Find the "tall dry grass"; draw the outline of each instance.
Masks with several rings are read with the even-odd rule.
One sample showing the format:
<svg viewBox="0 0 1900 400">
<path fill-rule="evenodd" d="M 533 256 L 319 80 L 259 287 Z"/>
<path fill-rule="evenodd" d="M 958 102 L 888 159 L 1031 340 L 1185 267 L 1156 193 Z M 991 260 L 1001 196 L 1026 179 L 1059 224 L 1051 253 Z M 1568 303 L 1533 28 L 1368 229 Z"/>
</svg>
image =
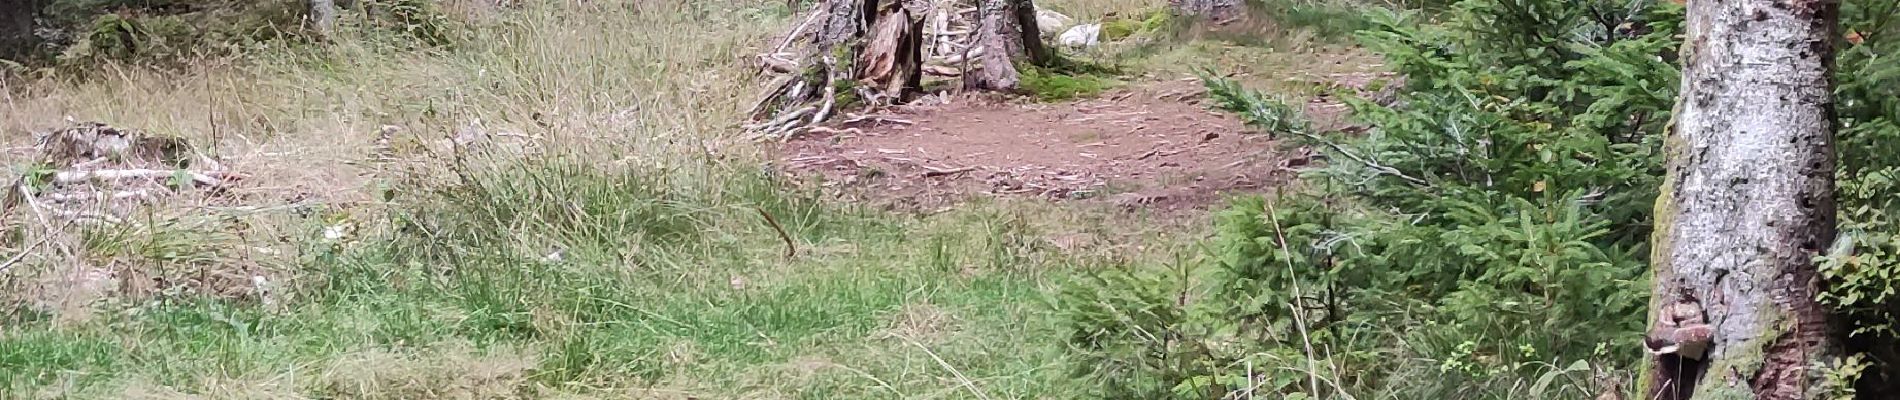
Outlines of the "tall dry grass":
<svg viewBox="0 0 1900 400">
<path fill-rule="evenodd" d="M 756 84 L 745 59 L 785 25 L 783 2 L 747 0 L 686 2 L 620 1 L 522 2 L 513 9 L 485 1 L 448 2 L 441 6 L 459 40 L 444 48 L 416 47 L 385 30 L 344 28 L 331 44 L 260 49 L 229 58 L 201 60 L 182 71 L 107 64 L 85 77 L 7 81 L 0 119 L 7 147 L 30 146 L 30 131 L 60 127 L 68 116 L 179 137 L 248 178 L 223 195 L 163 202 L 140 225 L 75 232 L 46 232 L 29 216 L 9 217 L 7 228 L 26 238 L 61 233 L 63 252 L 34 253 L 14 272 L 46 279 L 10 293 L 15 306 L 57 297 L 59 307 L 14 306 L 0 335 L 0 398 L 736 398 L 1041 397 L 1070 393 L 1061 379 L 1059 331 L 1041 301 L 1069 270 L 1120 256 L 1058 252 L 1037 239 L 1046 232 L 1101 231 L 1113 220 L 1048 205 L 980 204 L 938 216 L 911 218 L 874 213 L 797 190 L 761 168 L 760 148 L 734 139 L 735 125 Z M 157 290 L 134 297 L 122 292 L 134 278 L 198 279 L 216 275 L 234 295 Z M 775 214 L 805 255 L 791 261 L 757 210 Z M 31 152 L 9 152 L 5 163 L 29 169 Z M 451 137 L 487 137 L 474 146 L 453 147 Z M 91 282 L 109 286 L 98 293 L 73 293 Z M 1102 11 L 1122 4 L 1094 1 Z"/>
</svg>

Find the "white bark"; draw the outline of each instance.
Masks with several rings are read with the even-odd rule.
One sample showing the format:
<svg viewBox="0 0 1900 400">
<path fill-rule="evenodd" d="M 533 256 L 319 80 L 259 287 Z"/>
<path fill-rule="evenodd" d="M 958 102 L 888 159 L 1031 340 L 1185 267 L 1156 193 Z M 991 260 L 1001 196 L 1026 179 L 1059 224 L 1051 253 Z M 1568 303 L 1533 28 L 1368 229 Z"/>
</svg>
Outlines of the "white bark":
<svg viewBox="0 0 1900 400">
<path fill-rule="evenodd" d="M 1818 386 L 1811 363 L 1837 355 L 1839 346 L 1824 309 L 1815 300 L 1817 280 L 1812 257 L 1834 239 L 1831 65 L 1837 0 L 1690 0 L 1682 94 L 1668 142 L 1669 169 L 1659 203 L 1653 262 L 1656 274 L 1653 308 L 1686 302 L 1700 306 L 1713 330 L 1706 360 L 1690 360 L 1668 355 L 1652 357 L 1643 399 L 1714 398 L 1802 399 Z"/>
<path fill-rule="evenodd" d="M 311 19 L 312 27 L 319 37 L 327 37 L 331 34 L 338 15 L 337 3 L 333 0 L 309 0 L 309 15 Z"/>
<path fill-rule="evenodd" d="M 1170 0 L 1170 7 L 1176 14 L 1198 16 L 1213 21 L 1224 22 L 1242 15 L 1246 6 L 1244 0 Z"/>
</svg>

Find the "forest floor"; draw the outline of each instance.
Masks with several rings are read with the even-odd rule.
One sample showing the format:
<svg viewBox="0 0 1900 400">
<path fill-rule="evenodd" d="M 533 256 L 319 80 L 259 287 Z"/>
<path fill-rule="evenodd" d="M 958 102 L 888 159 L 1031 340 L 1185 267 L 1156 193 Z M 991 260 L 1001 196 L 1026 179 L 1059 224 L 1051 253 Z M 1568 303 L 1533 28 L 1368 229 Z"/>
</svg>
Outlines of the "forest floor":
<svg viewBox="0 0 1900 400">
<path fill-rule="evenodd" d="M 1191 268 L 1203 255 L 1207 215 L 1226 196 L 1285 188 L 1306 154 L 1208 107 L 1192 72 L 1205 67 L 1303 104 L 1320 129 L 1342 125 L 1344 107 L 1323 95 L 1334 86 L 1362 87 L 1383 75 L 1363 51 L 1309 44 L 1305 38 L 1267 46 L 1191 40 L 1148 47 L 1137 57 L 1105 59 L 1128 70 L 1104 93 L 1056 103 L 971 97 L 852 114 L 883 117 L 780 143 L 754 145 L 736 136 L 743 110 L 762 85 L 744 59 L 790 24 L 780 2 L 622 2 L 543 3 L 518 11 L 484 11 L 465 47 L 424 52 L 389 50 L 370 38 L 344 38 L 321 50 L 280 49 L 249 64 L 197 66 L 183 73 L 117 65 L 94 80 L 9 81 L 0 116 L 7 163 L 23 176 L 50 172 L 32 151 L 32 133 L 92 120 L 181 139 L 243 180 L 136 205 L 129 222 L 65 231 L 25 212 L 6 215 L 0 247 L 41 250 L 15 260 L 4 300 L 21 304 L 0 322 L 0 398 L 1073 398 L 1089 389 L 1072 380 L 1061 292 L 1093 271 L 1115 268 Z M 1073 0 L 1048 3 L 1084 21 L 1161 6 L 1159 1 Z"/>
<path fill-rule="evenodd" d="M 1061 201 L 1105 201 L 1124 208 L 1163 211 L 1204 210 L 1228 195 L 1263 192 L 1290 182 L 1295 169 L 1312 161 L 1310 149 L 1291 149 L 1277 143 L 1274 137 L 1254 133 L 1233 115 L 1204 105 L 1205 89 L 1197 77 L 1165 75 L 1137 81 L 1090 98 L 1054 103 L 1041 103 L 974 95 L 926 96 L 926 101 L 892 108 L 881 115 L 862 115 L 820 132 L 789 141 L 774 154 L 789 172 L 819 177 L 818 184 L 839 194 L 856 197 L 898 209 L 938 210 L 975 196 L 1029 197 Z M 1304 112 L 1322 130 L 1343 126 L 1346 105 L 1326 96 L 1305 102 Z M 1364 73 L 1342 76 L 1345 86 L 1364 79 Z"/>
</svg>

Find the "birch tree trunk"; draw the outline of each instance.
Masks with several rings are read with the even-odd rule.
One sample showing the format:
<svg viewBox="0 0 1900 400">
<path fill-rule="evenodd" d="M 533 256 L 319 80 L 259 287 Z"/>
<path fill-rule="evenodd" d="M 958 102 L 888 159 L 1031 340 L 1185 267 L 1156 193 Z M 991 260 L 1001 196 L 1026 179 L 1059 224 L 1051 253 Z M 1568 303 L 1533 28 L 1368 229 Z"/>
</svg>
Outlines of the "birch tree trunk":
<svg viewBox="0 0 1900 400">
<path fill-rule="evenodd" d="M 1668 172 L 1658 202 L 1652 261 L 1655 270 L 1648 360 L 1639 395 L 1646 399 L 1802 399 L 1819 395 L 1820 375 L 1812 365 L 1839 356 L 1841 346 L 1827 310 L 1815 301 L 1818 282 L 1814 256 L 1834 240 L 1832 67 L 1838 0 L 1689 0 L 1682 91 L 1667 142 Z"/>
<path fill-rule="evenodd" d="M 1222 22 L 1232 20 L 1244 14 L 1246 7 L 1245 0 L 1170 0 L 1170 8 L 1176 15 L 1197 16 L 1211 21 Z"/>
<path fill-rule="evenodd" d="M 309 14 L 312 30 L 316 33 L 319 38 L 328 38 L 331 34 L 338 15 L 338 10 L 336 1 L 332 0 L 308 0 Z"/>
<path fill-rule="evenodd" d="M 1049 66 L 1055 58 L 1041 42 L 1040 29 L 1036 22 L 1036 8 L 1032 0 L 977 0 L 981 2 L 980 26 L 977 41 L 985 51 L 973 60 L 980 67 L 973 71 L 966 71 L 964 75 L 965 89 L 1012 91 L 1020 88 L 1020 73 L 1014 65 L 1019 61 L 1038 66 Z"/>
</svg>

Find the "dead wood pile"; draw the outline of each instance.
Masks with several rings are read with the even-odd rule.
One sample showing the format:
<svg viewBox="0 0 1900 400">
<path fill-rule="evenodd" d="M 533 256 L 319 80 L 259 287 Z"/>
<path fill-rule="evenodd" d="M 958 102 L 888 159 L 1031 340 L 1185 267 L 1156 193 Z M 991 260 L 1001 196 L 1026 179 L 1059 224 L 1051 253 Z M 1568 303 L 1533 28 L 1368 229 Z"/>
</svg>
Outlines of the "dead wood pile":
<svg viewBox="0 0 1900 400">
<path fill-rule="evenodd" d="M 0 215 L 11 215 L 17 210 L 26 212 L 43 223 L 124 224 L 141 206 L 185 194 L 215 195 L 241 176 L 224 169 L 222 164 L 208 157 L 193 153 L 182 139 L 152 137 L 140 131 L 116 128 L 102 123 L 85 122 L 62 129 L 36 134 L 38 163 L 7 187 Z"/>
</svg>

